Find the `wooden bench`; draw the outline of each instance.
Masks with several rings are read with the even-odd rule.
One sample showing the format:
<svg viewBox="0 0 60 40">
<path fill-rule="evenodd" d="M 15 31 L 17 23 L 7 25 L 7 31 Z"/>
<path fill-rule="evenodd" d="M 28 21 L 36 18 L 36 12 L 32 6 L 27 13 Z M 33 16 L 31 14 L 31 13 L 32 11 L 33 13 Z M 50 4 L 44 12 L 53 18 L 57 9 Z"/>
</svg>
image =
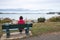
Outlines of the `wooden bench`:
<svg viewBox="0 0 60 40">
<path fill-rule="evenodd" d="M 11 24 L 5 25 L 6 24 L 2 25 L 2 30 L 4 30 L 5 28 L 6 32 L 6 37 L 9 38 L 10 36 L 10 30 L 9 29 L 21 28 L 26 28 L 25 31 L 26 34 L 29 34 L 29 28 L 32 27 L 32 24 Z"/>
</svg>

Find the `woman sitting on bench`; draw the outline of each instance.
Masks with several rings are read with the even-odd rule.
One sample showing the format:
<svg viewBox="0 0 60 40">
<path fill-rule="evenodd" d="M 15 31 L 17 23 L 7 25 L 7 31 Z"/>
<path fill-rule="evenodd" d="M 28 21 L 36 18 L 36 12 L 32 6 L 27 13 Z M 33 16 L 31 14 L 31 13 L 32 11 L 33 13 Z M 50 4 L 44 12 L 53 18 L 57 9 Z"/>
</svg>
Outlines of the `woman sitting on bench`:
<svg viewBox="0 0 60 40">
<path fill-rule="evenodd" d="M 24 21 L 22 16 L 20 16 L 18 22 L 18 24 L 25 24 L 25 21 Z M 22 33 L 23 28 L 19 28 L 19 32 Z"/>
</svg>

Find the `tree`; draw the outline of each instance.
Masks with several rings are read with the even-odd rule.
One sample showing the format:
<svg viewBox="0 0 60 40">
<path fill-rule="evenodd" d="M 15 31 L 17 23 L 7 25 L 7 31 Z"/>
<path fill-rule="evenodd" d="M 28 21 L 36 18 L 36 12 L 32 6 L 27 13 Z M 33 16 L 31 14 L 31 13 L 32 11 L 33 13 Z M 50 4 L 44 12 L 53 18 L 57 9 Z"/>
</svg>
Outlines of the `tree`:
<svg viewBox="0 0 60 40">
<path fill-rule="evenodd" d="M 46 19 L 44 18 L 38 18 L 38 22 L 45 22 Z"/>
</svg>

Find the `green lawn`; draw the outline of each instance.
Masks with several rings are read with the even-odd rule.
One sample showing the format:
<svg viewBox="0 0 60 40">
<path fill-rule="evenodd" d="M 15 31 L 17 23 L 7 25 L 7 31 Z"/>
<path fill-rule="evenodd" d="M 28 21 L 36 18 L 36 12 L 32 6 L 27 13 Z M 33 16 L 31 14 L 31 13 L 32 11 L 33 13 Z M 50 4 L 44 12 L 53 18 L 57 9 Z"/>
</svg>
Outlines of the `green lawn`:
<svg viewBox="0 0 60 40">
<path fill-rule="evenodd" d="M 44 23 L 34 23 L 32 29 L 33 37 L 35 35 L 39 35 L 47 33 L 56 32 L 60 32 L 60 22 L 48 22 Z M 0 25 L 0 37 L 2 34 L 2 30 Z M 17 30 L 15 31 L 10 31 L 13 32 L 19 31 Z"/>
</svg>

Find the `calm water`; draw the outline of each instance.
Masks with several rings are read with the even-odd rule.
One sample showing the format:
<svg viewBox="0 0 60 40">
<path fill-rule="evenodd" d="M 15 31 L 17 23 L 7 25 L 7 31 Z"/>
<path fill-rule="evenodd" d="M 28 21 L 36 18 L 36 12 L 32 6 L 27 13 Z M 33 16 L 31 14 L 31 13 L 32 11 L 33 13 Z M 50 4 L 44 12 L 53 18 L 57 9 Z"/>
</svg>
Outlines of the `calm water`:
<svg viewBox="0 0 60 40">
<path fill-rule="evenodd" d="M 40 17 L 45 17 L 46 19 L 50 18 L 54 16 L 60 16 L 60 15 L 56 14 L 47 14 L 43 13 L 39 14 L 35 13 L 37 14 L 31 13 L 32 14 L 28 13 L 30 14 L 0 14 L 0 18 L 4 18 L 9 17 L 9 18 L 18 20 L 19 18 L 19 16 L 23 16 L 25 20 L 26 18 L 29 19 L 36 19 Z"/>
<path fill-rule="evenodd" d="M 26 18 L 29 19 L 38 19 L 40 17 L 45 17 L 46 19 L 50 18 L 54 16 L 60 16 L 60 15 L 56 14 L 46 14 L 45 12 L 41 12 L 39 11 L 38 13 L 34 11 L 0 11 L 0 12 L 5 13 L 18 13 L 16 14 L 0 14 L 0 18 L 4 18 L 9 17 L 9 18 L 18 20 L 19 18 L 19 16 L 23 16 L 25 20 Z M 26 13 L 27 13 L 27 14 L 26 15 Z M 39 13 L 41 14 L 38 14 Z"/>
</svg>

